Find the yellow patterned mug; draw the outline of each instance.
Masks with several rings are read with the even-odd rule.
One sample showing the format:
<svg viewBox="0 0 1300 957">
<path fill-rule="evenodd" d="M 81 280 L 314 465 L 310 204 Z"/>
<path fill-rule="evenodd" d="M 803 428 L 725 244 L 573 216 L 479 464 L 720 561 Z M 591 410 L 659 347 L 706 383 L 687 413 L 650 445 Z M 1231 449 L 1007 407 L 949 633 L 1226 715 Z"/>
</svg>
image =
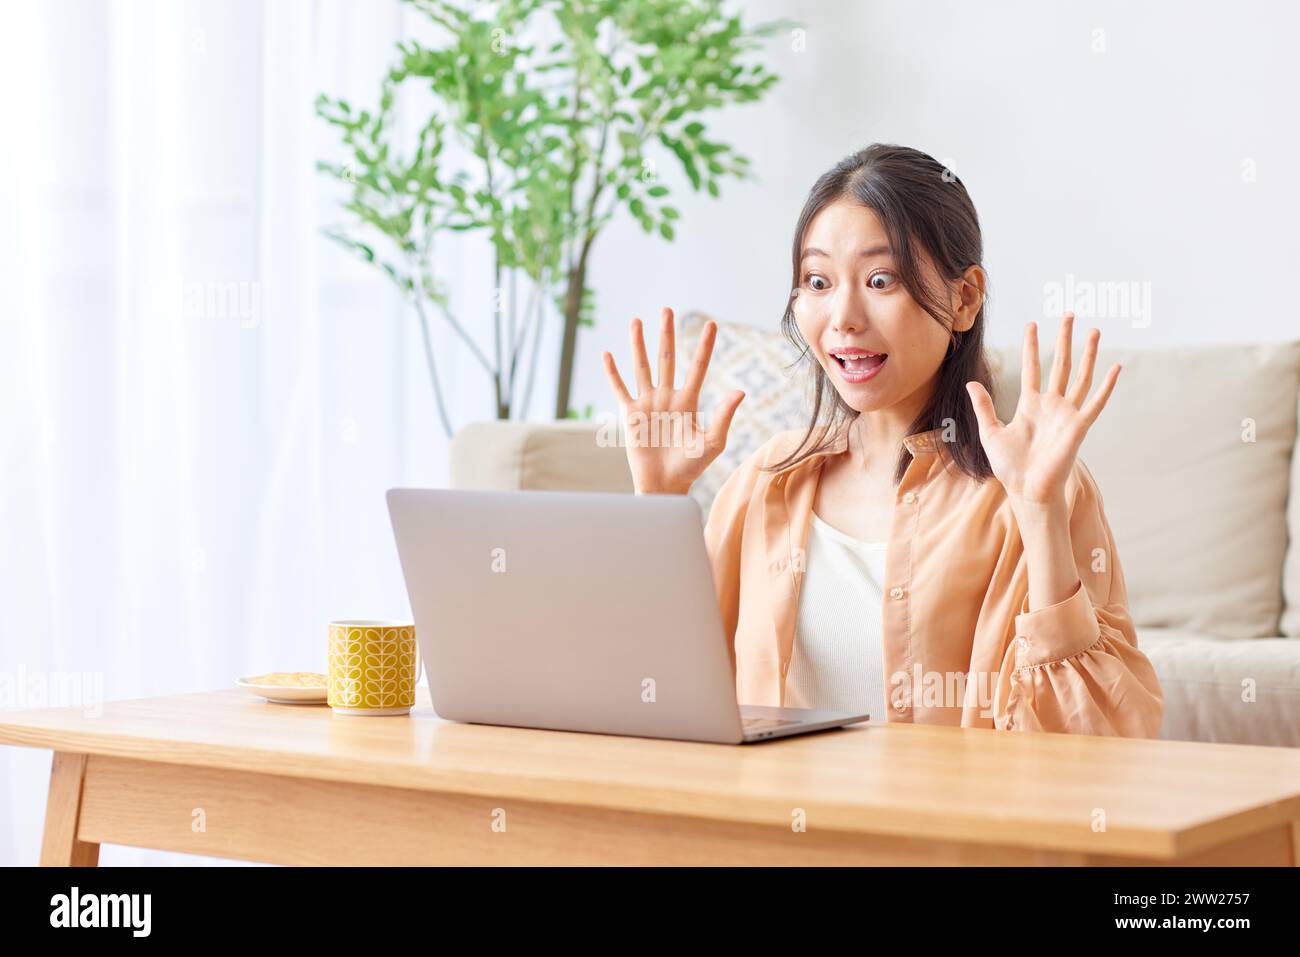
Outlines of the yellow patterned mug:
<svg viewBox="0 0 1300 957">
<path fill-rule="evenodd" d="M 415 701 L 415 688 L 419 678 L 418 648 L 413 623 L 376 620 L 338 620 L 329 623 L 328 676 L 328 703 L 336 714 L 376 716 L 408 714 Z"/>
</svg>

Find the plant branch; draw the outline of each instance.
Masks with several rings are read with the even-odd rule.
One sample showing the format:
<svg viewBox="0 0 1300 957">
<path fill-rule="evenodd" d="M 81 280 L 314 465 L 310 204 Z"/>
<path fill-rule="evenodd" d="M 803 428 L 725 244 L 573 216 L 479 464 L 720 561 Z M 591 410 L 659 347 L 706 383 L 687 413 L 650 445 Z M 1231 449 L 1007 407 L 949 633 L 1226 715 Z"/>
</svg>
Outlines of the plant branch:
<svg viewBox="0 0 1300 957">
<path fill-rule="evenodd" d="M 509 375 L 509 385 L 512 402 L 515 394 L 515 385 L 520 355 L 523 345 L 527 340 L 528 332 L 534 323 L 539 312 L 537 305 L 540 298 L 541 282 L 534 282 L 529 302 L 525 310 L 524 319 L 520 326 L 519 334 L 511 350 L 511 363 Z M 523 410 L 525 416 L 527 410 Z"/>
<path fill-rule="evenodd" d="M 531 405 L 531 397 L 537 366 L 541 338 L 544 325 L 542 318 L 544 314 L 545 297 L 539 296 L 537 304 L 537 318 L 534 329 L 532 350 L 529 362 L 529 369 L 524 394 L 524 399 L 522 412 L 525 417 Z M 546 280 L 545 275 L 541 279 Z"/>
<path fill-rule="evenodd" d="M 440 299 L 430 295 L 430 297 L 437 304 L 444 319 L 448 323 L 490 376 L 495 376 L 496 372 L 487 358 L 446 306 Z M 415 275 L 420 276 L 419 293 L 429 296 L 432 282 L 431 278 L 420 269 L 418 264 L 411 263 L 408 254 L 408 266 L 414 266 Z"/>
<path fill-rule="evenodd" d="M 446 435 L 450 439 L 453 435 L 453 430 L 445 408 L 434 357 L 428 321 L 419 292 L 415 292 L 412 297 L 418 316 L 423 339 L 426 362 L 430 375 L 438 413 Z"/>
</svg>

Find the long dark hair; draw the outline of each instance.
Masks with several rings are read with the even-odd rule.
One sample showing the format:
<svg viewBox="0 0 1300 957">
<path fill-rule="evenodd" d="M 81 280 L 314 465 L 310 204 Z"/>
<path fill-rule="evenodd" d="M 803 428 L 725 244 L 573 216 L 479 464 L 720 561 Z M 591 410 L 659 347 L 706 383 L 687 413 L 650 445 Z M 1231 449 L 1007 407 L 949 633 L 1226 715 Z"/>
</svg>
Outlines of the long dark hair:
<svg viewBox="0 0 1300 957">
<path fill-rule="evenodd" d="M 908 435 L 954 424 L 955 441 L 943 443 L 959 470 L 982 482 L 993 474 L 979 439 L 978 426 L 965 384 L 977 380 L 993 395 L 992 381 L 983 345 L 985 306 L 982 302 L 973 324 L 966 332 L 953 332 L 954 317 L 944 290 L 932 288 L 922 273 L 920 252 L 929 256 L 943 280 L 959 279 L 971 265 L 982 265 L 982 237 L 976 210 L 961 180 L 928 154 L 907 147 L 876 143 L 843 159 L 816 181 L 800 214 L 794 234 L 792 291 L 782 320 L 782 332 L 802 353 L 797 361 L 811 363 L 812 416 L 802 442 L 789 456 L 766 470 L 779 471 L 831 447 L 840 428 L 848 426 L 858 413 L 846 404 L 800 334 L 793 310 L 800 284 L 802 247 L 808 226 L 819 211 L 841 197 L 850 197 L 876 213 L 886 229 L 899 271 L 899 280 L 923 310 L 948 331 L 950 342 L 930 404 L 909 427 Z M 893 483 L 899 484 L 913 456 L 902 448 Z M 822 423 L 823 406 L 831 409 Z"/>
</svg>

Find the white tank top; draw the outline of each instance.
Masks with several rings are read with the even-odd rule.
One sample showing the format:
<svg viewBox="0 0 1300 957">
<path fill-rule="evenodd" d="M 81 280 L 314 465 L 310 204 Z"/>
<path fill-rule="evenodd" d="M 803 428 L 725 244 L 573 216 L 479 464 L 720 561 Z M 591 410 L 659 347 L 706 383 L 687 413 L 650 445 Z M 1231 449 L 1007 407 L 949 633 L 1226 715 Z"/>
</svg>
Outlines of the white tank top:
<svg viewBox="0 0 1300 957">
<path fill-rule="evenodd" d="M 873 720 L 887 721 L 884 677 L 882 607 L 887 542 L 862 542 L 827 524 L 813 512 L 799 602 L 794 648 L 787 678 L 786 706 L 867 712 Z"/>
</svg>

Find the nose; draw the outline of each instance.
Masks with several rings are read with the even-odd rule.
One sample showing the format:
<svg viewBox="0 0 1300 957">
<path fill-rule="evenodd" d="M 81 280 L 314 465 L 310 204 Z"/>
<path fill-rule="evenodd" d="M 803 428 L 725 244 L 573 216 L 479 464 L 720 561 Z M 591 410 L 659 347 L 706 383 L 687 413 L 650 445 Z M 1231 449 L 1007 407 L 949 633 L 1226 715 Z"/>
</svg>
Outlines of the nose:
<svg viewBox="0 0 1300 957">
<path fill-rule="evenodd" d="M 849 336 L 862 330 L 866 325 L 866 305 L 851 288 L 842 287 L 831 303 L 830 316 L 830 330 L 838 336 Z"/>
</svg>

